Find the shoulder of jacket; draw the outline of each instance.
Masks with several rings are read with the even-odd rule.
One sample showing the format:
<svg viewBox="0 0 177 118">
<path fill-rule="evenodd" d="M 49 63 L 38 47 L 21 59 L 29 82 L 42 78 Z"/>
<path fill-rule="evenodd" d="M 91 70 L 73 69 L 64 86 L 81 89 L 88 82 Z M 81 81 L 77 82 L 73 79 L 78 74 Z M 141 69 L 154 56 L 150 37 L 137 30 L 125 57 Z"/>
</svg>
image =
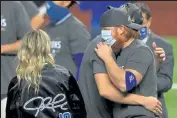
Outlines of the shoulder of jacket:
<svg viewBox="0 0 177 118">
<path fill-rule="evenodd" d="M 63 74 L 64 75 L 68 77 L 70 76 L 70 72 L 64 67 L 60 65 L 56 65 L 55 63 L 54 67 L 54 71 L 57 73 Z"/>
<path fill-rule="evenodd" d="M 156 42 L 159 43 L 159 45 L 161 45 L 164 46 L 162 48 L 164 47 L 165 48 L 166 46 L 172 46 L 169 41 L 163 37 L 162 37 L 154 33 L 152 33 L 152 38 L 154 38 L 154 39 Z M 158 45 L 158 44 L 157 45 Z"/>
</svg>

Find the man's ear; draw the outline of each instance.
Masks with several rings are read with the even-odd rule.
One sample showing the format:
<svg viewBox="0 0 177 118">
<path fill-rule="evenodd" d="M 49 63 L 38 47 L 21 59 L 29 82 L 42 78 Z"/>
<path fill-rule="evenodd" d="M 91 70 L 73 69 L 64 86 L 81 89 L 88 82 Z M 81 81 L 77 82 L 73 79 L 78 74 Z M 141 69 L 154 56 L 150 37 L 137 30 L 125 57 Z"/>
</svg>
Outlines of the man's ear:
<svg viewBox="0 0 177 118">
<path fill-rule="evenodd" d="M 148 25 L 147 23 L 149 30 L 152 22 L 152 17 L 150 17 L 149 21 L 148 19 Z"/>
<path fill-rule="evenodd" d="M 117 33 L 120 35 L 122 35 L 123 34 L 125 29 L 124 26 L 121 25 L 121 27 L 120 25 L 117 29 Z"/>
</svg>

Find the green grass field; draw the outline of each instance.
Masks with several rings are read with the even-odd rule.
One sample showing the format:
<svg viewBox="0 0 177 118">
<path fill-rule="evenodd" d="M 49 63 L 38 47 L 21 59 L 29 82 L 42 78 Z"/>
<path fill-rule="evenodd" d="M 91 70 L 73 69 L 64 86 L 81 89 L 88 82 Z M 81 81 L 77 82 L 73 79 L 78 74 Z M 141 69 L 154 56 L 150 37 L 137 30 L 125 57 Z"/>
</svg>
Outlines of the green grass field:
<svg viewBox="0 0 177 118">
<path fill-rule="evenodd" d="M 166 93 L 165 94 L 165 98 L 168 111 L 169 117 L 170 118 L 177 118 L 177 89 L 172 89 Z M 168 37 L 167 38 L 173 46 L 175 65 L 174 69 L 173 78 L 173 83 L 176 84 L 177 84 L 177 37 L 172 37 L 174 38 Z"/>
</svg>

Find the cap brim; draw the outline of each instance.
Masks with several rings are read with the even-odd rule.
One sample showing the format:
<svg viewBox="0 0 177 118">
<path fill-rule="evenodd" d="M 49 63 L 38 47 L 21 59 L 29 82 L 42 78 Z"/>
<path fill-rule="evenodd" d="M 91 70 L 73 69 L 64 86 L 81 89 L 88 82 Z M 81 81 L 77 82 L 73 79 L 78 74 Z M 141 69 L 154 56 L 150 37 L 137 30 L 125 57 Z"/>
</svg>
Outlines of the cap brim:
<svg viewBox="0 0 177 118">
<path fill-rule="evenodd" d="M 135 30 L 140 30 L 141 29 L 141 25 L 135 23 L 131 23 L 128 25 L 126 26 L 128 27 Z"/>
</svg>

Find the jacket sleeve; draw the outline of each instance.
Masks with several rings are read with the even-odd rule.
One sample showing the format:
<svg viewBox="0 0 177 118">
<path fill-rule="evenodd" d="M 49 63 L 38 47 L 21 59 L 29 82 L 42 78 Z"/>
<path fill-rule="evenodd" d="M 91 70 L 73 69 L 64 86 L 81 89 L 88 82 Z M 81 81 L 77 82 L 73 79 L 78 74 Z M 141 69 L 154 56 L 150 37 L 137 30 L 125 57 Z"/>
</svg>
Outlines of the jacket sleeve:
<svg viewBox="0 0 177 118">
<path fill-rule="evenodd" d="M 74 114 L 73 113 L 74 118 L 86 118 L 86 111 L 84 101 L 81 94 L 79 87 L 75 79 L 72 75 L 73 74 L 69 74 L 71 75 L 69 78 L 69 82 L 68 86 L 69 84 L 69 90 L 68 92 L 69 96 L 68 94 L 69 98 L 69 104 L 71 108 L 71 110 L 72 110 Z"/>
<path fill-rule="evenodd" d="M 16 94 L 16 96 L 16 98 L 15 98 L 14 94 L 18 92 L 18 84 L 17 86 L 18 81 L 17 77 L 14 77 L 11 81 L 8 87 L 7 99 L 6 108 L 6 118 L 16 117 L 17 115 L 16 108 L 15 104 L 17 96 L 18 97 L 17 95 L 20 95 L 18 94 Z"/>
<path fill-rule="evenodd" d="M 173 74 L 174 62 L 173 49 L 172 45 L 169 44 L 168 46 L 164 48 L 166 54 L 166 58 L 165 63 L 164 61 L 161 65 L 160 63 L 159 69 L 157 73 L 158 80 L 157 81 L 157 85 L 158 93 L 161 93 L 166 92 L 170 89 L 171 89 L 173 82 L 172 83 Z"/>
<path fill-rule="evenodd" d="M 84 101 L 82 97 L 81 93 L 79 89 L 79 87 L 76 80 L 73 76 L 71 72 L 70 72 L 64 68 L 60 66 L 57 71 L 58 71 L 57 74 L 58 76 L 57 77 L 61 79 L 58 79 L 58 89 L 60 89 L 62 93 L 64 93 L 66 96 L 67 104 L 68 108 L 69 108 L 67 112 L 69 112 L 70 116 L 72 118 L 86 118 L 86 113 Z M 65 112 L 66 114 L 66 111 Z"/>
</svg>

